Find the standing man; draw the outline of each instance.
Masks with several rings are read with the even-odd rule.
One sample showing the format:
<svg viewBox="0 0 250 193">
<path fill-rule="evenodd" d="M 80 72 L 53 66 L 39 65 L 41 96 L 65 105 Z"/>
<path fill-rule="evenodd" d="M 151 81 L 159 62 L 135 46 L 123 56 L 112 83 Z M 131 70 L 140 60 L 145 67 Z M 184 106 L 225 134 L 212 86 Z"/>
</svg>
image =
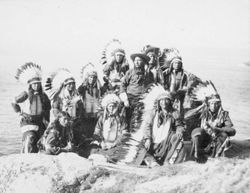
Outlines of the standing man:
<svg viewBox="0 0 250 193">
<path fill-rule="evenodd" d="M 183 67 L 182 58 L 180 57 L 175 57 L 171 60 L 170 67 L 170 68 L 165 71 L 163 75 L 164 75 L 164 85 L 165 89 L 169 91 L 171 93 L 175 100 L 174 105 L 175 108 L 179 110 L 180 114 L 183 118 L 184 114 L 183 104 L 184 100 L 187 89 L 188 81 L 188 77 L 186 73 L 184 72 Z"/>
<path fill-rule="evenodd" d="M 120 86 L 121 82 L 121 79 L 126 73 L 129 69 L 129 65 L 126 59 L 124 50 L 120 48 L 118 48 L 114 50 L 113 55 L 114 55 L 112 60 L 111 63 L 107 63 L 103 70 L 104 74 L 104 79 L 105 83 L 104 85 L 105 89 L 107 86 L 107 90 L 118 91 L 119 91 Z"/>
<path fill-rule="evenodd" d="M 12 105 L 16 113 L 20 115 L 21 119 L 20 124 L 22 131 L 23 135 L 22 142 L 22 153 L 34 153 L 38 152 L 37 146 L 37 142 L 42 135 L 46 128 L 50 120 L 50 111 L 51 107 L 49 98 L 43 91 L 41 83 L 42 79 L 42 72 L 41 67 L 33 63 L 25 63 L 17 72 L 16 79 L 23 83 L 29 85 L 28 91 L 23 91 L 20 95 L 16 97 Z"/>
<path fill-rule="evenodd" d="M 146 91 L 148 86 L 152 83 L 153 83 L 153 76 L 152 72 L 147 73 L 145 70 L 145 66 L 150 60 L 150 58 L 144 54 L 140 53 L 136 53 L 131 55 L 131 58 L 134 64 L 134 68 L 129 70 L 124 77 L 124 78 L 121 83 L 120 93 L 120 97 L 127 109 L 126 113 L 127 123 L 130 123 L 130 129 L 134 129 L 131 127 L 135 127 L 139 120 L 139 102 L 141 97 Z M 132 115 L 134 115 L 132 121 L 131 119 Z"/>
<path fill-rule="evenodd" d="M 77 89 L 83 103 L 84 109 L 84 125 L 87 137 L 92 137 L 97 120 L 97 117 L 100 100 L 102 93 L 100 81 L 99 81 L 97 73 L 93 64 L 90 63 L 83 67 L 82 72 L 82 76 L 83 82 Z"/>
<path fill-rule="evenodd" d="M 157 83 L 163 85 L 164 81 L 163 77 L 163 73 L 161 69 L 160 70 L 159 61 L 159 57 L 160 49 L 156 47 L 148 46 L 145 51 L 145 53 L 150 59 L 148 63 L 149 64 L 145 66 L 145 69 L 147 73 L 150 71 L 151 71 L 154 77 L 154 83 Z"/>
</svg>

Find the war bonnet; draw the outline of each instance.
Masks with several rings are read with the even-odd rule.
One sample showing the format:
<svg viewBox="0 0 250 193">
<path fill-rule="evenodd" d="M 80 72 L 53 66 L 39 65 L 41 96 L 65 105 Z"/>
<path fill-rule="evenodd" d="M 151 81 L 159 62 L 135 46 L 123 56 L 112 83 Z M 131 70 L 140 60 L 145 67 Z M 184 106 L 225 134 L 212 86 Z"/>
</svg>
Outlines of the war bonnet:
<svg viewBox="0 0 250 193">
<path fill-rule="evenodd" d="M 34 63 L 30 62 L 23 65 L 19 68 L 18 67 L 17 72 L 15 78 L 20 82 L 23 84 L 30 84 L 37 83 L 42 81 L 42 71 L 40 66 Z"/>
<path fill-rule="evenodd" d="M 144 104 L 144 110 L 146 111 L 156 109 L 158 105 L 159 100 L 164 99 L 170 99 L 168 100 L 172 101 L 172 97 L 170 93 L 163 88 L 163 86 L 159 85 L 153 85 L 151 88 L 151 89 L 142 101 Z"/>
<path fill-rule="evenodd" d="M 105 108 L 110 104 L 120 104 L 121 101 L 119 97 L 115 94 L 108 94 L 105 96 L 104 97 L 102 100 L 102 103 L 101 104 L 103 108 Z"/>
<path fill-rule="evenodd" d="M 92 63 L 88 63 L 82 67 L 81 72 L 81 78 L 84 80 L 90 76 L 96 76 L 96 77 L 98 76 L 96 68 Z"/>
</svg>

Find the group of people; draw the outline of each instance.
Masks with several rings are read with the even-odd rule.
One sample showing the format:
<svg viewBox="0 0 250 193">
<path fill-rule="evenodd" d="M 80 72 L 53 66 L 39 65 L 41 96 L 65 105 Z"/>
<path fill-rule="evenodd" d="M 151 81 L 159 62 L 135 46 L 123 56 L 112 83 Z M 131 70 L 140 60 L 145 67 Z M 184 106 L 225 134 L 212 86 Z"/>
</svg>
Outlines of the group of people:
<svg viewBox="0 0 250 193">
<path fill-rule="evenodd" d="M 146 151 L 144 162 L 147 164 L 148 157 L 152 158 L 156 164 L 161 165 L 168 163 L 178 143 L 185 138 L 186 133 L 191 130 L 186 127 L 184 116 L 185 112 L 183 105 L 185 98 L 190 90 L 188 76 L 183 67 L 182 59 L 176 49 L 166 49 L 161 52 L 159 48 L 148 45 L 140 52 L 132 54 L 130 57 L 133 62 L 133 68 L 128 62 L 125 51 L 120 48 L 113 50 L 111 62 L 107 63 L 103 66 L 103 77 L 98 77 L 97 69 L 91 63 L 84 67 L 82 75 L 84 81 L 77 89 L 75 79 L 67 70 L 62 69 L 47 80 L 45 87 L 46 94 L 42 85 L 42 74 L 41 67 L 33 63 L 27 63 L 18 70 L 16 78 L 29 85 L 28 91 L 25 91 L 16 97 L 12 105 L 15 111 L 20 115 L 23 138 L 22 152 L 36 153 L 41 152 L 48 154 L 57 155 L 62 152 L 76 152 L 85 157 L 96 152 L 107 156 L 112 153 L 116 146 L 123 143 L 125 137 L 139 129 L 143 129 L 141 142 Z M 222 109 L 221 102 L 219 95 L 208 96 L 202 103 L 203 109 L 198 117 L 200 123 L 196 128 L 192 128 L 190 134 L 193 142 L 192 155 L 198 161 L 202 160 L 207 152 L 216 157 L 227 137 L 235 135 L 235 130 L 227 112 Z M 58 80 L 61 76 L 61 81 L 57 89 L 54 85 Z M 104 79 L 102 85 L 100 79 Z"/>
</svg>

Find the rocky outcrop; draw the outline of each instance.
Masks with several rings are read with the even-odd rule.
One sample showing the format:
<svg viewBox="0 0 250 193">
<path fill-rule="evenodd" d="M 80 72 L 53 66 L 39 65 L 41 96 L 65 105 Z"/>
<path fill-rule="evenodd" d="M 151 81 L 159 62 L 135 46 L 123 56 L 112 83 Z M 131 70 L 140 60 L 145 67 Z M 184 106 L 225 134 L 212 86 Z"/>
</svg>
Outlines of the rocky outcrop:
<svg viewBox="0 0 250 193">
<path fill-rule="evenodd" d="M 138 193 L 161 192 L 197 192 L 201 193 L 210 192 L 248 192 L 250 188 L 250 159 L 218 159 L 210 160 L 205 164 L 198 164 L 194 162 L 188 162 L 180 164 L 158 167 L 150 169 L 148 168 L 137 168 L 130 166 L 109 164 L 104 162 L 93 162 L 72 153 L 63 153 L 57 156 L 52 156 L 40 154 L 32 154 L 12 155 L 0 157 L 0 192 L 3 193 L 64 193 L 72 192 L 76 193 L 87 192 L 107 192 L 111 193 L 120 192 L 134 192 Z"/>
</svg>

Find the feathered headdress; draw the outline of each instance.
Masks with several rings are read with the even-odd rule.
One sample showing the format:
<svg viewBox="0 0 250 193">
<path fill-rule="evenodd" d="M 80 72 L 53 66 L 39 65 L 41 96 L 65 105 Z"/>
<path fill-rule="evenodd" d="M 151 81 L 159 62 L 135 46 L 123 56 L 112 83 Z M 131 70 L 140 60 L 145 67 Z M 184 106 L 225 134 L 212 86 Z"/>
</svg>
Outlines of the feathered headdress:
<svg viewBox="0 0 250 193">
<path fill-rule="evenodd" d="M 206 82 L 198 84 L 197 86 L 192 89 L 191 94 L 191 99 L 193 99 L 195 101 L 200 101 L 202 102 L 214 100 L 220 101 L 220 97 L 212 81 L 206 81 Z"/>
<path fill-rule="evenodd" d="M 59 68 L 59 69 L 52 73 L 51 74 L 49 78 L 47 78 L 45 86 L 45 90 L 47 91 L 50 98 L 53 101 L 57 98 L 61 91 L 63 87 L 64 86 L 69 83 L 71 82 L 75 82 L 75 80 L 73 76 L 69 70 L 64 68 Z"/>
<path fill-rule="evenodd" d="M 97 71 L 95 67 L 92 63 L 88 63 L 82 67 L 81 72 L 81 78 L 84 80 L 89 76 L 91 75 L 98 76 L 97 73 Z"/>
<path fill-rule="evenodd" d="M 179 50 L 178 50 L 174 48 L 169 48 L 171 49 L 163 49 L 163 51 L 160 58 L 159 57 L 159 62 L 162 69 L 164 70 L 170 67 L 171 62 L 174 58 L 178 58 L 181 59 L 181 56 Z"/>
<path fill-rule="evenodd" d="M 153 85 L 150 90 L 148 94 L 147 93 L 144 99 L 142 99 L 142 101 L 144 104 L 144 111 L 148 111 L 157 108 L 157 105 L 159 100 L 164 98 L 168 98 L 168 99 L 172 100 L 172 97 L 170 93 L 163 88 L 163 86 L 159 85 Z"/>
<path fill-rule="evenodd" d="M 99 68 L 95 65 L 91 63 L 88 63 L 82 67 L 81 70 L 81 80 L 82 78 L 83 82 L 86 82 L 88 77 L 91 75 L 96 76 L 97 78 L 97 85 L 99 89 L 103 84 L 103 80 L 98 77 L 102 77 L 104 76 L 103 74 L 102 67 L 99 67 Z"/>
<path fill-rule="evenodd" d="M 121 42 L 117 39 L 112 39 L 105 47 L 102 53 L 101 62 L 104 65 L 111 63 L 114 58 L 115 53 L 118 52 L 121 54 L 123 54 L 125 57 L 125 51 L 122 46 Z"/>
<path fill-rule="evenodd" d="M 107 107 L 108 105 L 114 103 L 112 104 L 116 104 L 116 105 L 115 109 L 113 113 L 115 114 L 117 113 L 119 109 L 119 105 L 121 104 L 121 101 L 119 97 L 115 94 L 107 94 L 107 95 L 103 97 L 101 104 L 101 105 L 103 109 L 103 120 L 105 120 L 108 114 L 107 109 Z"/>
<path fill-rule="evenodd" d="M 115 94 L 107 94 L 107 95 L 103 97 L 101 104 L 104 109 L 108 104 L 114 103 L 119 104 L 120 104 L 121 101 L 119 97 Z"/>
<path fill-rule="evenodd" d="M 211 81 L 207 81 L 205 82 L 200 82 L 190 90 L 190 94 L 189 94 L 191 102 L 192 101 L 197 102 L 202 105 L 197 106 L 197 107 L 190 110 L 185 113 L 185 119 L 188 119 L 199 113 L 201 113 L 201 116 L 205 116 L 204 115 L 208 110 L 208 103 L 212 101 L 221 101 L 220 97 L 214 85 Z"/>
<path fill-rule="evenodd" d="M 140 102 L 142 102 L 143 106 L 140 112 L 142 114 L 140 120 L 137 120 L 141 123 L 134 126 L 132 125 L 133 128 L 129 128 L 133 131 L 129 133 L 129 137 L 127 141 L 125 142 L 124 149 L 126 149 L 126 153 L 124 154 L 124 158 L 120 160 L 120 162 L 125 163 L 131 163 L 140 164 L 145 155 L 146 151 L 143 144 L 144 134 L 145 125 L 147 121 L 147 119 L 151 119 L 152 111 L 156 109 L 158 101 L 163 98 L 167 98 L 171 99 L 171 97 L 168 91 L 164 90 L 165 89 L 161 86 L 154 85 L 150 91 L 145 96 Z"/>
<path fill-rule="evenodd" d="M 34 63 L 30 63 L 32 62 L 22 65 L 19 69 L 18 67 L 15 78 L 20 82 L 23 84 L 30 84 L 43 81 L 42 80 L 42 71 L 40 66 Z"/>
</svg>

